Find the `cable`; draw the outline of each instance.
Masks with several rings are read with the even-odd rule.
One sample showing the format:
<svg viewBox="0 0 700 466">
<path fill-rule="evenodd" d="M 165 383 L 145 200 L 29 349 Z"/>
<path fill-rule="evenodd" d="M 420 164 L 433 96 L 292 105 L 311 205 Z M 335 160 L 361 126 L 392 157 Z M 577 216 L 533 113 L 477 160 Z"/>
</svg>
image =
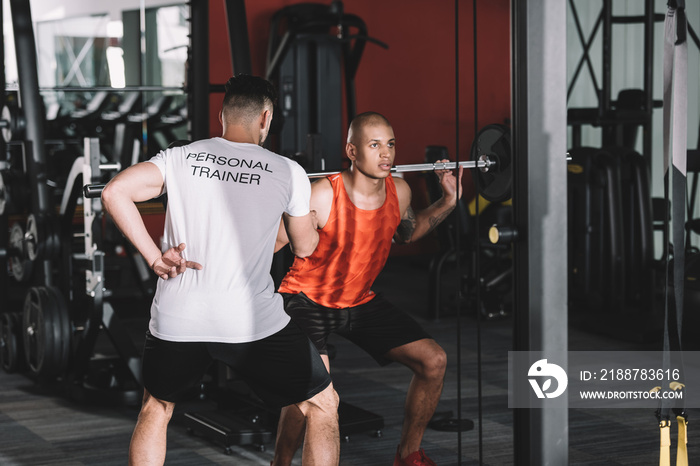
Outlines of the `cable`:
<svg viewBox="0 0 700 466">
<path fill-rule="evenodd" d="M 458 460 L 457 465 L 461 466 L 462 452 L 462 435 L 461 431 L 462 417 L 461 403 L 462 399 L 461 378 L 461 307 L 460 303 L 461 299 L 460 248 L 459 242 L 460 232 L 459 189 L 456 189 L 456 196 L 455 237 L 457 289 L 457 334 L 456 336 L 457 344 L 457 420 Z M 459 0 L 455 0 L 454 4 L 455 10 L 454 18 L 455 42 L 455 126 L 456 161 L 459 165 L 459 134 L 460 130 L 459 123 Z"/>
<path fill-rule="evenodd" d="M 476 210 L 475 217 L 475 260 L 476 294 L 477 346 L 477 389 L 478 412 L 478 441 L 479 465 L 483 464 L 483 450 L 482 405 L 481 334 L 481 296 L 480 249 L 479 236 L 480 232 L 479 221 L 480 216 L 479 193 L 479 178 L 478 173 L 475 179 L 476 200 L 475 205 Z M 474 95 L 474 138 L 478 137 L 479 130 L 478 105 L 478 96 L 477 43 L 477 1 L 473 0 L 473 51 Z"/>
</svg>

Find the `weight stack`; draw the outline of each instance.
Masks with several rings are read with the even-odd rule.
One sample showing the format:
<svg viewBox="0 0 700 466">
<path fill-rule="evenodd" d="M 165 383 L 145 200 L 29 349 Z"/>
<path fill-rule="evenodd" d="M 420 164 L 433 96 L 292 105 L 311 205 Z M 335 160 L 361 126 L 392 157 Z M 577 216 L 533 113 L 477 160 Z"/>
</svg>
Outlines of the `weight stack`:
<svg viewBox="0 0 700 466">
<path fill-rule="evenodd" d="M 332 31 L 342 18 L 334 16 L 326 5 L 310 3 L 301 3 L 285 7 L 275 13 L 271 19 L 268 56 L 268 75 L 278 90 L 278 108 L 273 126 L 281 125 L 276 136 L 277 142 L 275 149 L 277 153 L 295 160 L 309 172 L 341 170 L 342 154 L 344 148 L 343 107 L 344 69 L 346 59 L 343 51 L 344 45 Z M 279 65 L 271 68 L 271 60 L 280 54 Z M 270 130 L 273 135 L 278 131 Z"/>
</svg>

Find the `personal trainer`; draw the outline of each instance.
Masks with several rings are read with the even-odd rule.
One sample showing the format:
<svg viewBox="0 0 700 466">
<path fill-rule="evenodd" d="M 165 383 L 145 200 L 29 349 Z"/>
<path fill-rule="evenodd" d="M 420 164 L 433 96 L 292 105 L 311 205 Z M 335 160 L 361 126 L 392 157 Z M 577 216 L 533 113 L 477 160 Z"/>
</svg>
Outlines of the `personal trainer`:
<svg viewBox="0 0 700 466">
<path fill-rule="evenodd" d="M 161 465 L 165 461 L 167 427 L 176 403 L 191 395 L 213 361 L 220 361 L 232 368 L 264 402 L 275 407 L 291 405 L 304 416 L 307 428 L 302 460 L 305 465 L 337 465 L 339 460 L 338 401 L 328 373 L 315 347 L 284 311 L 282 297 L 275 292 L 270 270 L 280 218 L 289 234 L 292 251 L 301 258 L 309 255 L 318 243 L 315 216 L 309 209 L 310 183 L 303 169 L 296 163 L 262 148 L 272 120 L 275 91 L 271 84 L 262 78 L 240 75 L 227 81 L 220 118 L 224 135 L 164 150 L 148 161 L 133 166 L 116 175 L 103 190 L 102 201 L 114 221 L 159 277 L 143 354 L 144 399 L 130 444 L 129 465 Z M 149 236 L 135 203 L 156 197 L 166 192 L 168 197 L 162 250 Z"/>
<path fill-rule="evenodd" d="M 416 321 L 372 291 L 371 286 L 386 263 L 393 239 L 401 243 L 416 241 L 434 229 L 455 207 L 463 169 L 459 170 L 459 181 L 450 170 L 436 170 L 443 192 L 443 197 L 423 210 L 415 213 L 411 207 L 411 189 L 403 179 L 390 177 L 395 155 L 395 136 L 389 121 L 379 113 L 369 112 L 355 116 L 349 127 L 346 150 L 352 166 L 347 170 L 312 183 L 311 209 L 316 211 L 320 237 L 319 243 L 313 254 L 304 258 L 297 257 L 278 289 L 284 296 L 286 311 L 308 334 L 329 369 L 327 339 L 331 332 L 343 336 L 366 351 L 382 366 L 396 360 L 413 371 L 405 403 L 405 414 L 400 443 L 395 454 L 394 465 L 435 465 L 420 446 L 427 425 L 435 410 L 441 394 L 446 364 L 445 352 Z M 275 454 L 275 466 L 289 465 L 296 449 L 301 443 L 304 421 L 297 409 L 289 407 L 282 410 Z M 284 225 L 280 225 L 276 249 L 283 247 L 289 239 Z"/>
</svg>

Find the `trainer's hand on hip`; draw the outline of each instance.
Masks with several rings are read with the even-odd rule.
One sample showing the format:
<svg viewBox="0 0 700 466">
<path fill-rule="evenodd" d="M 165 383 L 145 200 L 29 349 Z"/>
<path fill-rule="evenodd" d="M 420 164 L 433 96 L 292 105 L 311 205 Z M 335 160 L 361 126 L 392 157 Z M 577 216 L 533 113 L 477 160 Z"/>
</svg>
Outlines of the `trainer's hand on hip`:
<svg viewBox="0 0 700 466">
<path fill-rule="evenodd" d="M 186 246 L 185 243 L 181 243 L 176 247 L 171 248 L 164 252 L 161 257 L 157 258 L 151 266 L 155 273 L 161 278 L 165 280 L 169 278 L 173 278 L 180 274 L 184 273 L 189 268 L 199 270 L 203 268 L 201 264 L 193 261 L 186 261 L 181 254 L 184 250 Z"/>
</svg>

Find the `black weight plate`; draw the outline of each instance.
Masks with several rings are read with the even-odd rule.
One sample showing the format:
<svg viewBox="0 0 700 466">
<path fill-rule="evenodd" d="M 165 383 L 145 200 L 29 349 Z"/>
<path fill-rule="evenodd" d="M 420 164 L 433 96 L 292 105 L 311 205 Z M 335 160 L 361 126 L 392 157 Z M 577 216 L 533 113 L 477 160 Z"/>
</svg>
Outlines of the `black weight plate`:
<svg viewBox="0 0 700 466">
<path fill-rule="evenodd" d="M 23 313 L 24 346 L 26 359 L 29 369 L 38 376 L 47 379 L 54 377 L 60 372 L 59 357 L 61 351 L 60 344 L 55 337 L 54 327 L 58 326 L 56 305 L 45 287 L 32 287 L 27 294 L 24 304 Z"/>
<path fill-rule="evenodd" d="M 58 310 L 55 303 L 46 287 L 40 287 L 45 305 L 42 309 L 44 326 L 43 331 L 44 339 L 43 343 L 44 351 L 44 364 L 39 374 L 45 379 L 50 379 L 59 374 L 60 368 L 60 358 L 61 350 L 59 337 L 60 333 L 58 321 Z"/>
<path fill-rule="evenodd" d="M 10 250 L 9 255 L 9 262 L 12 276 L 19 282 L 27 282 L 31 277 L 33 267 L 33 263 L 25 257 L 24 234 L 24 229 L 18 223 L 14 223 L 10 229 L 9 235 L 8 244 Z"/>
<path fill-rule="evenodd" d="M 5 372 L 10 373 L 16 372 L 18 367 L 18 346 L 16 330 L 16 326 L 12 314 L 4 313 L 0 318 L 0 363 Z"/>
<path fill-rule="evenodd" d="M 47 290 L 50 297 L 53 301 L 55 308 L 56 325 L 53 326 L 54 332 L 54 337 L 56 353 L 56 368 L 57 374 L 62 374 L 66 369 L 70 357 L 71 345 L 72 325 L 70 319 L 68 308 L 62 294 L 58 288 L 54 287 L 48 287 Z"/>
<path fill-rule="evenodd" d="M 44 295 L 39 288 L 31 287 L 26 295 L 23 310 L 23 338 L 25 349 L 25 355 L 29 369 L 34 373 L 38 373 L 41 369 L 44 363 L 44 343 L 41 335 L 44 324 L 43 319 L 44 311 L 41 309 L 46 307 Z"/>
<path fill-rule="evenodd" d="M 0 172 L 0 216 L 4 215 L 6 208 L 8 205 L 10 200 L 8 187 L 6 185 L 4 180 L 4 176 L 2 172 Z"/>
<path fill-rule="evenodd" d="M 59 230 L 57 217 L 45 214 L 30 214 L 27 219 L 25 230 L 25 249 L 27 258 L 31 261 L 46 259 L 57 259 L 60 251 L 60 239 L 58 235 Z"/>
<path fill-rule="evenodd" d="M 22 315 L 22 311 L 21 311 L 11 313 L 12 320 L 13 324 L 13 333 L 16 341 L 17 347 L 17 372 L 26 372 L 26 363 L 23 342 Z"/>
<path fill-rule="evenodd" d="M 502 202 L 510 199 L 512 188 L 512 152 L 510 130 L 507 126 L 493 124 L 486 126 L 480 130 L 472 145 L 471 152 L 471 160 L 476 161 L 483 155 L 488 156 L 491 160 L 496 161 L 496 165 L 491 166 L 488 171 L 474 170 L 473 172 L 478 178 L 478 190 L 483 198 L 491 202 Z"/>
</svg>

